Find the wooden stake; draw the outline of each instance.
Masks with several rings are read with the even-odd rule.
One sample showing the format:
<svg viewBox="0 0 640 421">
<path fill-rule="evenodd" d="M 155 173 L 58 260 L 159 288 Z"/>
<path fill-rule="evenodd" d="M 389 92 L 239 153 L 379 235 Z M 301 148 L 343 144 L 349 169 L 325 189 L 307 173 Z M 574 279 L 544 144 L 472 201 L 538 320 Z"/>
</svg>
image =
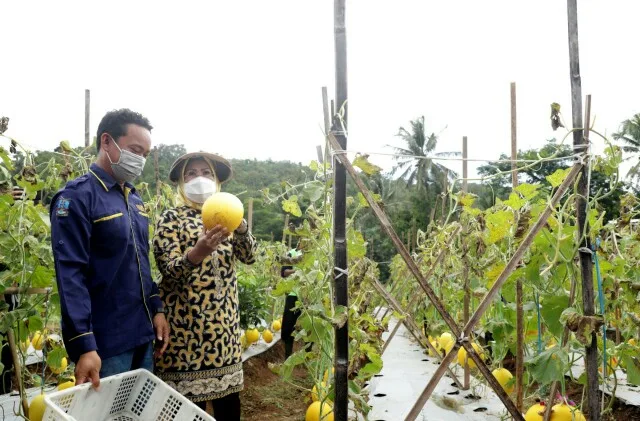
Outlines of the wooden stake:
<svg viewBox="0 0 640 421">
<path fill-rule="evenodd" d="M 283 244 L 286 244 L 287 236 L 286 232 L 287 233 L 289 222 L 289 215 L 288 212 L 285 216 L 284 226 L 283 230 L 282 241 Z"/>
<path fill-rule="evenodd" d="M 521 412 L 523 410 L 524 388 L 523 380 L 524 372 L 524 332 L 523 291 L 522 278 L 516 279 L 516 374 L 516 382 L 515 386 L 516 392 L 516 405 Z M 516 85 L 513 81 L 510 86 L 511 102 L 511 152 L 512 186 L 514 191 L 518 185 L 517 158 L 517 125 L 516 92 Z"/>
<path fill-rule="evenodd" d="M 577 13 L 577 0 L 567 0 L 568 22 L 568 32 L 572 110 L 573 142 L 574 152 L 585 153 L 588 143 L 584 136 L 582 116 L 582 97 L 579 58 L 578 18 Z M 585 370 L 587 374 L 586 395 L 588 412 L 591 421 L 597 421 L 601 419 L 599 400 L 598 358 L 597 335 L 594 331 L 591 336 L 591 344 L 586 346 L 585 363 Z M 586 212 L 588 203 L 585 199 L 589 194 L 588 175 L 588 169 L 583 166 L 577 189 L 576 209 L 578 224 L 578 228 L 581 238 L 581 248 L 591 251 L 591 246 Z M 595 314 L 595 300 L 593 280 L 592 254 L 585 252 L 579 252 L 582 283 L 583 315 L 589 317 Z M 590 96 L 588 96 L 587 116 L 590 112 Z M 589 127 L 587 122 L 587 132 Z"/>
<path fill-rule="evenodd" d="M 316 147 L 318 162 L 321 164 L 323 164 L 324 160 L 323 154 L 322 147 L 321 145 L 317 145 Z"/>
<path fill-rule="evenodd" d="M 29 405 L 23 383 L 22 378 L 22 370 L 20 360 L 17 351 L 16 343 L 14 333 L 12 328 L 7 331 L 7 336 L 14 365 L 14 369 L 16 378 L 18 383 L 18 389 L 20 393 L 21 397 L 21 403 L 24 414 L 28 417 L 29 411 Z"/>
<path fill-rule="evenodd" d="M 249 198 L 248 206 L 247 223 L 249 232 L 250 231 L 252 231 L 253 227 L 253 208 L 254 200 L 253 198 Z"/>
<path fill-rule="evenodd" d="M 90 146 L 90 91 L 89 89 L 85 89 L 85 134 L 84 132 L 85 138 L 85 148 Z"/>
<path fill-rule="evenodd" d="M 330 169 L 332 166 L 332 162 L 329 158 L 329 148 L 327 138 L 330 128 L 331 121 L 328 98 L 327 87 L 322 87 L 323 114 L 324 120 L 325 147 L 324 156 L 324 162 L 329 164 Z"/>
<path fill-rule="evenodd" d="M 464 292 L 463 314 L 464 324 L 468 322 L 470 315 L 470 304 L 471 296 L 469 275 L 468 246 L 466 239 L 467 235 L 463 235 L 462 241 L 463 255 L 463 270 Z M 463 136 L 462 152 L 463 162 L 462 174 L 463 178 L 462 185 L 462 189 L 465 194 L 468 193 L 468 159 L 467 136 Z M 464 370 L 464 376 L 463 389 L 467 391 L 470 387 L 470 368 L 468 364 L 468 359 L 465 359 Z"/>
<path fill-rule="evenodd" d="M 334 166 L 333 236 L 334 240 L 334 302 L 336 306 L 343 306 L 348 309 L 348 273 L 346 237 L 346 172 L 343 164 L 336 159 Z M 332 131 L 330 136 L 335 135 L 336 141 L 342 150 L 346 150 L 347 144 L 346 130 L 348 126 L 347 79 L 346 23 L 345 12 L 345 0 L 334 0 L 335 75 L 336 92 L 335 96 L 340 116 L 334 114 Z M 335 421 L 348 421 L 348 382 L 349 344 L 348 321 L 342 327 L 335 326 L 335 374 L 334 378 L 335 396 L 335 401 L 333 406 Z"/>
<path fill-rule="evenodd" d="M 160 197 L 161 191 L 159 171 L 159 154 L 157 146 L 155 146 L 153 150 L 154 160 L 154 176 L 156 187 L 156 194 L 159 198 Z"/>
</svg>

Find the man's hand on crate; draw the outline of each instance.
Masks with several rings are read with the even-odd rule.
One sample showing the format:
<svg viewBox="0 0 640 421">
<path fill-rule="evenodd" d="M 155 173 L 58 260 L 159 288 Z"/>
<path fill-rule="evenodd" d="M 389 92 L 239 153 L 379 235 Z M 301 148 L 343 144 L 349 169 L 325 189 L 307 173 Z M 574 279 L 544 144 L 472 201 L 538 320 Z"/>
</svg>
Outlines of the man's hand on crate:
<svg viewBox="0 0 640 421">
<path fill-rule="evenodd" d="M 102 363 L 100 358 L 96 351 L 91 351 L 81 355 L 76 366 L 75 371 L 76 385 L 92 382 L 94 389 L 99 389 L 100 383 L 100 377 L 99 375 Z"/>
</svg>

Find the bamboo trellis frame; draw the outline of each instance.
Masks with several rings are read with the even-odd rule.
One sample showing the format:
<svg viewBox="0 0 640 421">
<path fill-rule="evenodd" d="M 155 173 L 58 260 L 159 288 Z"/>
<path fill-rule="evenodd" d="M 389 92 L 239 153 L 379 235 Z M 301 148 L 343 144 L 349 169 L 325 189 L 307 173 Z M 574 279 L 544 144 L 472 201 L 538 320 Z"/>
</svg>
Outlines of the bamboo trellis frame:
<svg viewBox="0 0 640 421">
<path fill-rule="evenodd" d="M 406 420 L 415 420 L 438 383 L 447 370 L 449 364 L 457 354 L 460 347 L 464 347 L 468 355 L 475 363 L 477 367 L 515 420 L 524 420 L 519 410 L 489 370 L 485 363 L 472 347 L 468 338 L 473 328 L 479 321 L 489 307 L 493 299 L 503 285 L 516 268 L 518 263 L 532 243 L 535 236 L 541 231 L 550 215 L 584 166 L 582 161 L 576 162 L 545 208 L 495 282 L 463 329 L 458 327 L 422 274 L 395 231 L 386 215 L 375 201 L 371 193 L 364 184 L 347 158 L 344 150 L 336 140 L 334 136 L 330 133 L 329 141 L 336 157 L 352 178 L 376 216 L 383 229 L 391 239 L 399 253 L 436 309 L 440 314 L 457 339 L 452 350 L 446 355 L 407 417 Z"/>
</svg>

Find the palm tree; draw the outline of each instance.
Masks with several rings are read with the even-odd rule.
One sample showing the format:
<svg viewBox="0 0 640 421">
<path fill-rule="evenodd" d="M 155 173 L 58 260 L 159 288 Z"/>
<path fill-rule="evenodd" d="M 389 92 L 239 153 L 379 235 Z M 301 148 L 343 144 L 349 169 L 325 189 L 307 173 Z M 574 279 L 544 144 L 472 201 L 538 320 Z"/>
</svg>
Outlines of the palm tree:
<svg viewBox="0 0 640 421">
<path fill-rule="evenodd" d="M 438 140 L 438 136 L 434 133 L 427 135 L 424 122 L 424 115 L 414 120 L 410 120 L 410 131 L 401 126 L 397 135 L 406 145 L 406 147 L 396 147 L 392 146 L 397 155 L 393 158 L 399 163 L 392 169 L 394 174 L 399 171 L 403 171 L 400 177 L 406 180 L 408 185 L 416 185 L 419 189 L 423 189 L 429 190 L 429 186 L 434 183 L 440 183 L 444 180 L 451 179 L 457 175 L 454 172 L 445 166 L 434 161 L 431 156 L 443 156 L 460 155 L 460 153 L 434 153 Z"/>
<path fill-rule="evenodd" d="M 612 135 L 615 140 L 622 141 L 624 145 L 622 148 L 624 152 L 627 152 L 633 154 L 631 158 L 626 158 L 629 159 L 636 158 L 637 160 L 640 153 L 640 113 L 635 115 L 630 119 L 623 121 L 620 127 L 620 131 Z M 640 159 L 629 171 L 628 174 L 632 179 L 636 178 L 640 178 Z"/>
<path fill-rule="evenodd" d="M 424 121 L 424 115 L 410 122 L 410 131 L 401 126 L 397 135 L 405 143 L 405 147 L 392 147 L 396 153 L 394 159 L 398 162 L 391 173 L 402 171 L 401 178 L 406 180 L 408 185 L 416 185 L 419 192 L 430 193 L 430 186 L 435 185 L 436 189 L 435 193 L 444 192 L 442 207 L 443 217 L 445 207 L 446 193 L 448 189 L 449 181 L 457 177 L 456 173 L 440 163 L 434 161 L 431 157 L 446 156 L 460 156 L 459 152 L 434 153 L 439 138 L 434 132 L 427 134 Z"/>
</svg>

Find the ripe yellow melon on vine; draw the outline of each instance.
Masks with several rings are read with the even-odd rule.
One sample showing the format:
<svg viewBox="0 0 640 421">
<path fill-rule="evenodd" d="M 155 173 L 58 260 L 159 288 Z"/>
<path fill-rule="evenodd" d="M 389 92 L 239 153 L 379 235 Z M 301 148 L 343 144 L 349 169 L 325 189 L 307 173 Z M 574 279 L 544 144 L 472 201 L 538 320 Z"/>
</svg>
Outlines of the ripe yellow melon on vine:
<svg viewBox="0 0 640 421">
<path fill-rule="evenodd" d="M 207 199 L 202 206 L 202 217 L 204 226 L 208 230 L 218 225 L 224 226 L 230 233 L 239 227 L 242 222 L 244 211 L 243 203 L 234 195 L 226 192 L 220 192 L 214 194 Z"/>
<path fill-rule="evenodd" d="M 465 359 L 467 359 L 467 353 L 465 348 L 461 347 L 458 352 L 457 358 L 458 362 L 463 367 L 465 363 Z M 486 355 L 483 352 L 481 347 L 477 344 L 473 342 L 472 346 L 476 353 L 480 356 L 483 361 L 486 359 Z M 470 369 L 476 368 L 475 362 L 469 357 L 467 362 Z"/>
<path fill-rule="evenodd" d="M 320 385 L 320 393 L 318 393 L 318 390 L 316 385 L 314 385 L 311 393 L 312 401 L 315 402 L 320 400 L 323 399 L 326 392 L 327 387 L 326 382 L 322 381 Z"/>
<path fill-rule="evenodd" d="M 38 331 L 34 333 L 31 343 L 34 349 L 37 350 L 42 350 L 44 346 L 45 337 L 44 333 L 43 335 L 40 331 Z"/>
<path fill-rule="evenodd" d="M 580 410 L 562 403 L 563 404 L 557 404 L 552 407 L 552 415 L 549 421 L 586 421 L 586 419 Z"/>
<path fill-rule="evenodd" d="M 544 416 L 539 414 L 544 414 L 545 409 L 546 411 L 546 406 L 539 403 L 536 403 L 528 409 L 525 415 L 525 421 L 542 421 Z"/>
<path fill-rule="evenodd" d="M 61 391 L 75 386 L 75 380 L 71 380 L 67 381 L 58 385 L 57 388 L 58 391 Z"/>
<path fill-rule="evenodd" d="M 260 334 L 258 330 L 254 328 L 246 331 L 245 334 L 246 339 L 248 344 L 251 344 L 256 342 L 259 340 Z"/>
<path fill-rule="evenodd" d="M 265 329 L 262 333 L 262 337 L 266 343 L 271 343 L 273 339 L 273 335 L 271 331 L 267 329 Z"/>
<path fill-rule="evenodd" d="M 305 421 L 334 421 L 333 409 L 331 404 L 327 401 L 323 402 L 317 401 L 311 404 L 307 409 L 305 417 Z"/>
<path fill-rule="evenodd" d="M 329 369 L 325 370 L 323 377 L 323 381 L 326 382 L 328 382 L 329 378 Z M 331 369 L 331 375 L 333 376 L 335 373 L 335 369 L 333 366 Z"/>
<path fill-rule="evenodd" d="M 59 374 L 63 373 L 66 369 L 68 365 L 68 362 L 66 357 L 62 357 L 60 365 L 61 366 L 57 367 L 50 366 L 51 371 L 55 374 Z"/>
<path fill-rule="evenodd" d="M 42 421 L 46 407 L 45 408 L 44 394 L 40 394 L 33 398 L 29 406 L 29 417 L 30 421 Z"/>
<path fill-rule="evenodd" d="M 445 350 L 449 347 L 450 350 L 452 346 L 454 341 L 453 337 L 449 332 L 445 332 L 441 334 L 441 335 L 437 340 L 440 345 L 441 349 Z M 451 347 L 448 346 L 451 344 Z"/>
<path fill-rule="evenodd" d="M 514 389 L 513 383 L 509 384 L 513 376 L 510 371 L 504 368 L 497 368 L 492 373 L 493 375 L 508 394 L 512 393 Z"/>
<path fill-rule="evenodd" d="M 278 320 L 276 320 L 272 322 L 272 328 L 274 332 L 278 332 L 281 328 L 281 322 Z"/>
</svg>

